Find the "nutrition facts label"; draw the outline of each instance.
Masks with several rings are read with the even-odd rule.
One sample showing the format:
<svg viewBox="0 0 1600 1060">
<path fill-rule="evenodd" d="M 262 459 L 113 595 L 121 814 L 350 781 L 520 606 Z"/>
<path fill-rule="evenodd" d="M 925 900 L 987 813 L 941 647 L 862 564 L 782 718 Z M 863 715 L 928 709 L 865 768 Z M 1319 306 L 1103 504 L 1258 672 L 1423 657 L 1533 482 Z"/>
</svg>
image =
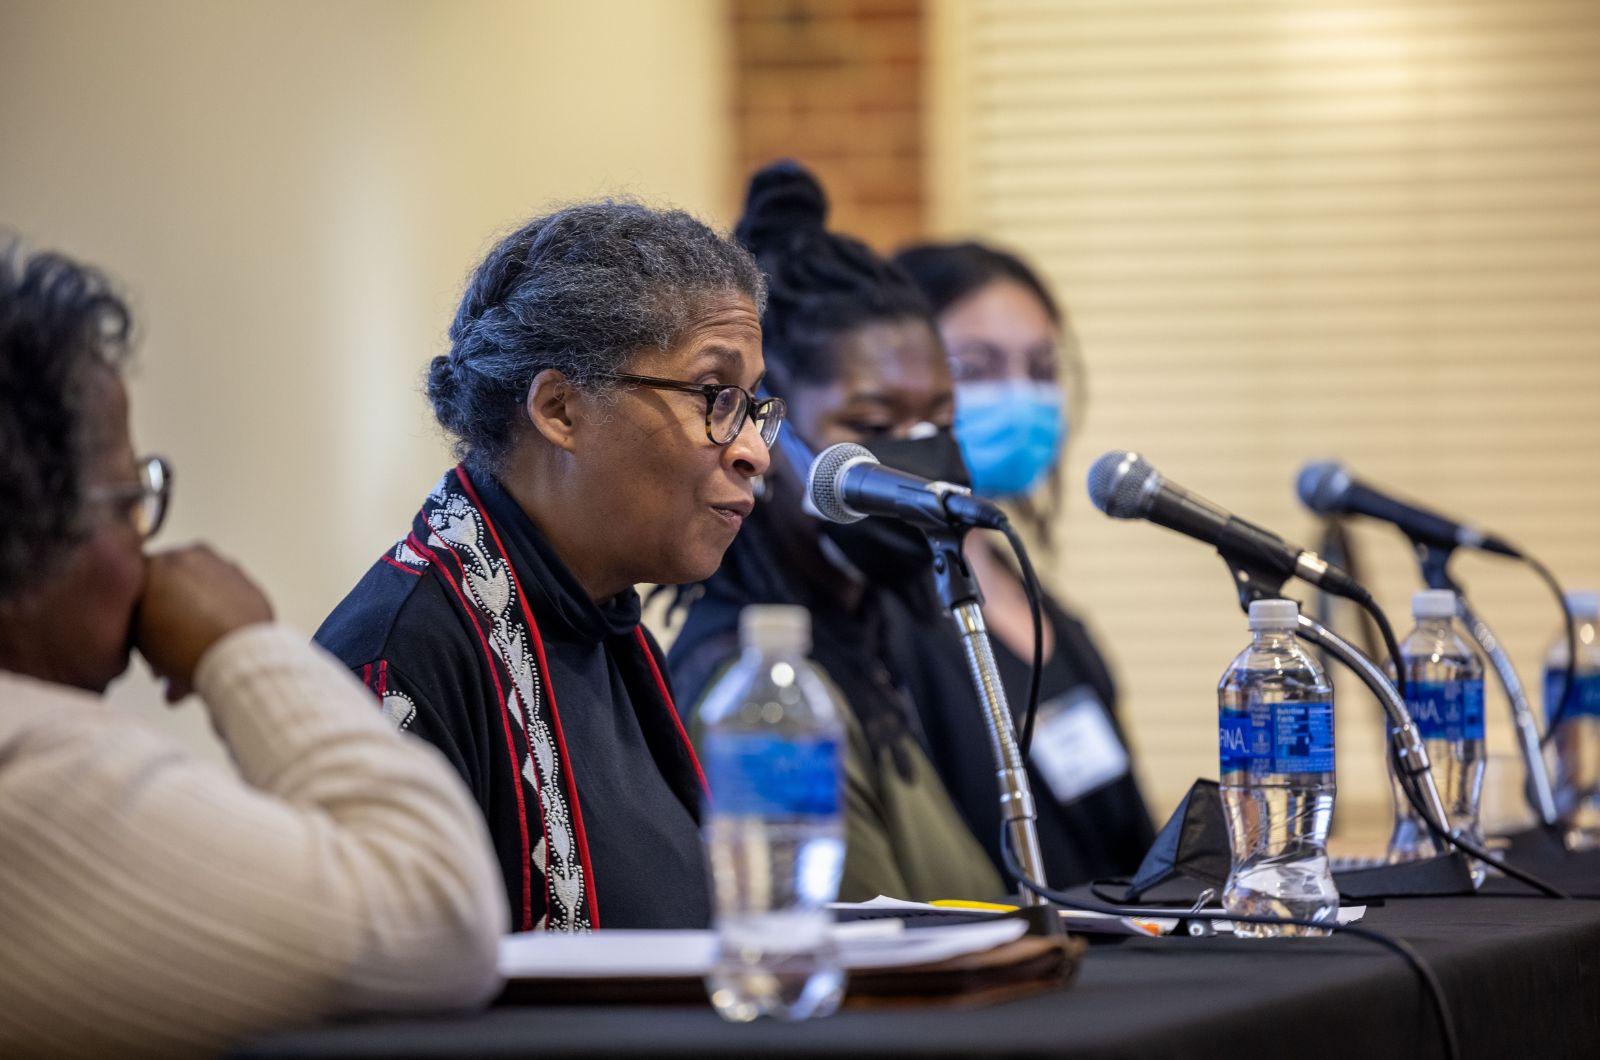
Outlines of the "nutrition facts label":
<svg viewBox="0 0 1600 1060">
<path fill-rule="evenodd" d="M 1246 770 L 1254 774 L 1331 772 L 1334 768 L 1334 737 L 1333 704 L 1327 701 L 1271 703 L 1253 703 L 1244 711 L 1226 711 L 1219 717 L 1219 746 L 1222 773 Z"/>
<path fill-rule="evenodd" d="M 1274 752 L 1273 773 L 1312 773 L 1331 772 L 1334 768 L 1334 736 L 1333 707 L 1330 701 L 1304 703 L 1279 704 L 1274 707 Z"/>
</svg>

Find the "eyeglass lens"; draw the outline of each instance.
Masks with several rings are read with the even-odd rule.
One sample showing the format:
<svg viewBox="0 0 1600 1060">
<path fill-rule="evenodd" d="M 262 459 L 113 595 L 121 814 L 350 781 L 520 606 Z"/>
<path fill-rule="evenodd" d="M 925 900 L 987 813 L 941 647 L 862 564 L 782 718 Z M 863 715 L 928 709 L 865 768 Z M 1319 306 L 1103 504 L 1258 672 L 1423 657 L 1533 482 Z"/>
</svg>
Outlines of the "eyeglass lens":
<svg viewBox="0 0 1600 1060">
<path fill-rule="evenodd" d="M 169 496 L 170 485 L 167 465 L 159 458 L 149 458 L 141 469 L 140 477 L 143 491 L 135 508 L 134 515 L 136 529 L 145 539 L 154 536 L 164 522 Z"/>
<path fill-rule="evenodd" d="M 725 444 L 732 441 L 738 430 L 742 428 L 746 409 L 745 395 L 740 390 L 729 388 L 721 390 L 716 394 L 711 411 L 711 422 L 713 433 L 719 444 Z"/>
<path fill-rule="evenodd" d="M 784 418 L 785 406 L 781 401 L 773 399 L 771 404 L 766 405 L 763 413 L 758 418 L 758 428 L 764 443 L 770 447 L 776 440 Z"/>
<path fill-rule="evenodd" d="M 731 387 L 718 392 L 711 409 L 711 423 L 712 435 L 718 444 L 730 444 L 743 428 L 747 415 L 753 415 L 764 443 L 770 446 L 776 439 L 783 417 L 783 405 L 779 402 L 754 402 L 744 391 Z"/>
<path fill-rule="evenodd" d="M 133 517 L 135 529 L 141 538 L 148 538 L 153 536 L 158 528 L 164 502 L 160 495 L 146 495 L 139 498 L 134 508 Z"/>
</svg>

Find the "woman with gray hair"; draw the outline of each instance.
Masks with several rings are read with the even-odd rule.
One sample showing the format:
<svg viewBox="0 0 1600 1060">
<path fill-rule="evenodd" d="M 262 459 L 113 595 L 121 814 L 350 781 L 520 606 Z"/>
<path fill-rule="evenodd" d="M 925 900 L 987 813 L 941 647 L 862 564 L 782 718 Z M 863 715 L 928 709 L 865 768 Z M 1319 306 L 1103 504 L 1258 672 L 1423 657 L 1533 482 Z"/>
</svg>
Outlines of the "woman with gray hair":
<svg viewBox="0 0 1600 1060">
<path fill-rule="evenodd" d="M 450 331 L 451 352 L 433 360 L 426 387 L 438 422 L 457 439 L 460 461 L 427 497 L 407 534 L 376 562 L 316 635 L 369 685 L 394 723 L 443 749 L 477 797 L 499 854 L 514 928 L 572 931 L 606 927 L 703 927 L 710 918 L 710 890 L 697 830 L 705 783 L 671 697 L 660 650 L 641 625 L 636 583 L 684 584 L 709 577 L 749 514 L 785 409 L 781 401 L 753 397 L 764 371 L 759 320 L 766 296 L 758 268 L 746 252 L 686 214 L 619 201 L 570 207 L 527 223 L 493 249 L 471 277 Z"/>
</svg>

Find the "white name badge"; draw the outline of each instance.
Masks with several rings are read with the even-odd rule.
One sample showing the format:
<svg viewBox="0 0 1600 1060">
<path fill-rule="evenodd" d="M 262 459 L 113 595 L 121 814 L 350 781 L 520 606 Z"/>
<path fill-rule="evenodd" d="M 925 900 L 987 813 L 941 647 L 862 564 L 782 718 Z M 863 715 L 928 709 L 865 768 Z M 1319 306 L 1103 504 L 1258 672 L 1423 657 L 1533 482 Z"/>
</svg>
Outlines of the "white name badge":
<svg viewBox="0 0 1600 1060">
<path fill-rule="evenodd" d="M 1069 803 L 1127 774 L 1130 766 L 1129 756 L 1111 723 L 1107 711 L 1089 686 L 1078 687 L 1040 706 L 1030 756 L 1059 802 Z"/>
</svg>

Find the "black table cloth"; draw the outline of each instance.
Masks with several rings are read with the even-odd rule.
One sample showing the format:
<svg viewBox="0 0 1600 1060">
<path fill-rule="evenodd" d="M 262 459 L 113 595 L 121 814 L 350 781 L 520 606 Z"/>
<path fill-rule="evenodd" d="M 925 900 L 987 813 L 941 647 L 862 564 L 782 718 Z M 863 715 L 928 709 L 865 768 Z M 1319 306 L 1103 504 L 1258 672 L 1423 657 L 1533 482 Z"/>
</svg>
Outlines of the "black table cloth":
<svg viewBox="0 0 1600 1060">
<path fill-rule="evenodd" d="M 237 1055 L 253 1058 L 538 1056 L 816 1057 L 896 1056 L 967 1057 L 1266 1057 L 1327 1058 L 1434 1057 L 1444 1055 L 1436 1020 L 1417 975 L 1401 958 L 1370 942 L 1352 938 L 1253 941 L 1224 937 L 1139 939 L 1092 947 L 1072 987 L 986 1008 L 928 1007 L 852 1012 L 804 1024 L 725 1025 L 706 1007 L 500 1007 L 474 1016 L 362 1022 L 277 1035 L 254 1042 Z M 1448 997 L 1465 1057 L 1600 1057 L 1600 900 L 1561 901 L 1524 896 L 1512 885 L 1495 880 L 1489 892 L 1472 897 L 1401 899 L 1371 908 L 1363 924 L 1408 940 L 1432 966 Z M 1526 846 L 1518 862 L 1568 889 L 1600 894 L 1600 854 L 1569 858 Z"/>
</svg>

